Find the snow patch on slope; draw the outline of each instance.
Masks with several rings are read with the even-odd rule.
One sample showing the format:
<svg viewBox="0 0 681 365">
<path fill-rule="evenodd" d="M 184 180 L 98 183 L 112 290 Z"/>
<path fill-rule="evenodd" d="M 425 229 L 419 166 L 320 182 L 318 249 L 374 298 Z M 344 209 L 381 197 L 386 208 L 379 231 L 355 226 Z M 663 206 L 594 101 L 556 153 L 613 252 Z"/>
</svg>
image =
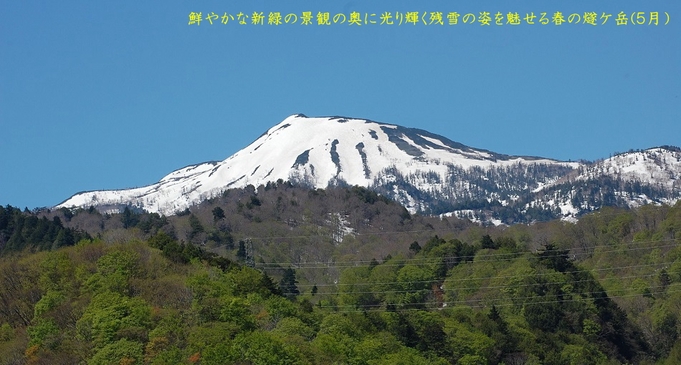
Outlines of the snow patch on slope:
<svg viewBox="0 0 681 365">
<path fill-rule="evenodd" d="M 226 189 L 262 185 L 279 179 L 298 182 L 316 188 L 323 188 L 339 182 L 367 187 L 378 182 L 392 183 L 398 179 L 388 171 L 392 169 L 412 179 L 414 188 L 424 192 L 436 192 L 451 191 L 445 194 L 456 194 L 448 184 L 453 167 L 468 169 L 473 168 L 488 169 L 518 165 L 548 164 L 576 168 L 581 164 L 563 162 L 547 159 L 501 155 L 488 151 L 475 149 L 425 131 L 380 123 L 368 120 L 337 117 L 309 118 L 301 114 L 291 116 L 271 128 L 248 146 L 223 161 L 192 165 L 172 172 L 155 184 L 135 189 L 95 191 L 76 194 L 56 207 L 82 207 L 117 204 L 134 206 L 149 211 L 170 215 L 218 195 Z M 413 194 L 395 186 L 394 194 L 413 213 L 425 206 Z"/>
</svg>

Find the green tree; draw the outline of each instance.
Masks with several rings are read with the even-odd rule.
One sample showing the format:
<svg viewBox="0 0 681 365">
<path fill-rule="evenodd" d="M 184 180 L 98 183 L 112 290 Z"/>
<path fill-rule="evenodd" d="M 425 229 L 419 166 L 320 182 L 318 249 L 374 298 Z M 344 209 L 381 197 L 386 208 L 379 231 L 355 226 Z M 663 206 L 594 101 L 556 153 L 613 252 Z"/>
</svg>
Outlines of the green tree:
<svg viewBox="0 0 681 365">
<path fill-rule="evenodd" d="M 353 306 L 356 308 L 371 308 L 377 305 L 379 302 L 372 293 L 371 287 L 367 285 L 369 281 L 369 277 L 371 273 L 370 267 L 364 266 L 359 267 L 346 268 L 342 273 L 340 279 L 340 299 L 344 305 Z"/>
<path fill-rule="evenodd" d="M 487 234 L 483 236 L 481 240 L 481 248 L 484 249 L 495 249 L 499 248 L 497 246 L 490 236 L 490 235 Z"/>
<path fill-rule="evenodd" d="M 408 264 L 401 268 L 397 274 L 397 280 L 402 293 L 400 296 L 400 303 L 406 308 L 425 308 L 429 297 L 431 293 L 431 286 L 435 278 L 434 272 L 430 269 L 411 264 Z"/>
<path fill-rule="evenodd" d="M 196 236 L 204 231 L 204 228 L 199 220 L 194 214 L 190 214 L 189 221 L 189 225 L 190 223 L 191 230 L 189 234 L 189 238 L 192 239 Z"/>
<path fill-rule="evenodd" d="M 136 226 L 139 222 L 139 218 L 138 214 L 135 214 L 130 208 L 126 206 L 122 214 L 120 219 L 123 224 L 124 228 L 130 228 Z"/>
<path fill-rule="evenodd" d="M 12 340 L 15 336 L 13 328 L 7 323 L 3 323 L 0 327 L 0 343 L 2 342 L 6 342 Z M 0 209 L 2 208 L 0 205 Z"/>
<path fill-rule="evenodd" d="M 130 288 L 130 280 L 139 275 L 140 271 L 139 262 L 139 254 L 131 249 L 122 248 L 114 250 L 99 258 L 97 262 L 97 272 L 88 278 L 87 284 L 95 292 L 113 291 L 125 295 L 129 294 Z"/>
<path fill-rule="evenodd" d="M 537 254 L 538 263 L 550 269 L 561 272 L 572 271 L 576 269 L 573 264 L 569 259 L 569 250 L 564 250 L 559 248 L 552 244 L 546 244 L 543 251 Z"/>
<path fill-rule="evenodd" d="M 536 296 L 528 300 L 524 307 L 524 316 L 530 326 L 537 329 L 548 332 L 552 332 L 556 331 L 563 314 L 559 303 L 551 300 L 547 300 L 540 296 Z"/>
<path fill-rule="evenodd" d="M 82 316 L 76 323 L 76 328 L 80 340 L 89 342 L 96 349 L 101 349 L 119 339 L 126 338 L 132 341 L 140 341 L 144 339 L 151 324 L 151 309 L 141 298 L 129 298 L 113 292 L 106 292 L 95 295 Z"/>
<path fill-rule="evenodd" d="M 400 350 L 394 353 L 388 354 L 382 358 L 369 361 L 368 364 L 373 365 L 445 365 L 450 363 L 442 358 L 427 358 L 413 348 L 402 347 Z"/>
<path fill-rule="evenodd" d="M 407 336 L 407 345 L 415 348 L 425 353 L 435 353 L 439 355 L 446 355 L 451 351 L 446 342 L 447 337 L 444 331 L 444 322 L 441 316 L 437 313 L 419 310 L 414 311 L 409 311 L 404 314 L 404 319 L 408 325 Z"/>
<path fill-rule="evenodd" d="M 246 244 L 243 240 L 239 240 L 238 247 L 236 255 L 238 261 L 242 262 L 246 262 L 247 256 Z"/>
<path fill-rule="evenodd" d="M 70 229 L 62 228 L 59 232 L 52 246 L 52 249 L 56 249 L 60 247 L 71 246 L 75 244 L 75 240 L 71 230 Z"/>
<path fill-rule="evenodd" d="M 218 206 L 213 209 L 212 212 L 214 220 L 215 221 L 225 218 L 225 214 L 223 209 L 222 208 Z"/>
<path fill-rule="evenodd" d="M 658 276 L 658 280 L 662 288 L 665 289 L 670 285 L 672 281 L 671 278 L 666 269 L 662 269 L 659 274 Z"/>
<path fill-rule="evenodd" d="M 296 284 L 298 283 L 295 272 L 292 268 L 288 267 L 290 268 L 285 269 L 284 273 L 279 285 L 281 291 L 283 295 L 289 298 L 292 298 L 300 294 Z"/>
<path fill-rule="evenodd" d="M 88 365 L 118 365 L 122 364 L 137 365 L 143 364 L 143 344 L 137 341 L 132 341 L 125 339 L 120 339 L 118 341 L 108 344 L 99 351 L 88 361 Z"/>
<path fill-rule="evenodd" d="M 29 346 L 34 345 L 44 346 L 50 348 L 55 348 L 58 344 L 61 331 L 57 325 L 50 319 L 45 320 L 41 319 L 36 321 L 26 329 L 30 338 Z"/>
<path fill-rule="evenodd" d="M 233 353 L 236 357 L 232 360 L 240 361 L 244 361 L 254 365 L 262 365 L 279 364 L 283 365 L 303 363 L 301 354 L 297 348 L 293 346 L 288 346 L 270 332 L 256 331 L 241 333 L 234 338 Z"/>
</svg>

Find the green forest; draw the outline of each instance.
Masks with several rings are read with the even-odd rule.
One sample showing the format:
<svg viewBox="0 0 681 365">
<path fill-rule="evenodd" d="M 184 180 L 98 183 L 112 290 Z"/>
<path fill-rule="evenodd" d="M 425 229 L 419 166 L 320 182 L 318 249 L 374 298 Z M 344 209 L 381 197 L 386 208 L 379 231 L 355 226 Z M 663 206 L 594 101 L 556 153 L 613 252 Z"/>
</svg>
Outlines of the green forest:
<svg viewBox="0 0 681 365">
<path fill-rule="evenodd" d="M 522 225 L 485 227 L 452 218 L 411 215 L 398 205 L 362 188 L 340 188 L 310 191 L 282 185 L 267 188 L 234 190 L 170 218 L 128 209 L 117 215 L 95 210 L 21 210 L 10 206 L 0 207 L 0 364 L 471 364 L 681 364 L 681 247 L 681 202 L 673 206 L 645 206 L 631 210 L 607 208 L 581 217 L 577 223 L 554 221 Z"/>
</svg>

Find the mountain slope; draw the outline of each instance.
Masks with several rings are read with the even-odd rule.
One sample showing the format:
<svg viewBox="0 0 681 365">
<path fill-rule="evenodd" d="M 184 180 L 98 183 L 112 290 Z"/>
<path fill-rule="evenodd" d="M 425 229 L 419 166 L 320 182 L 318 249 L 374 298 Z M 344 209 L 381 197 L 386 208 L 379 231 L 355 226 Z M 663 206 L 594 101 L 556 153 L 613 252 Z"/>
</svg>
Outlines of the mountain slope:
<svg viewBox="0 0 681 365">
<path fill-rule="evenodd" d="M 559 183 L 550 184 L 537 191 L 537 195 L 532 198 L 527 206 L 548 205 L 561 208 L 560 216 L 574 216 L 595 210 L 604 205 L 634 207 L 646 204 L 673 204 L 681 198 L 681 148 L 664 146 L 640 151 L 632 151 L 615 155 L 607 159 L 579 167 L 574 173 Z"/>
<path fill-rule="evenodd" d="M 510 156 L 472 148 L 425 131 L 359 119 L 348 119 L 339 117 L 310 118 L 295 114 L 267 131 L 247 147 L 221 162 L 212 162 L 189 166 L 170 173 L 156 184 L 134 189 L 86 192 L 77 194 L 57 206 L 72 207 L 131 205 L 148 211 L 172 214 L 220 193 L 226 189 L 252 185 L 256 186 L 280 179 L 319 188 L 337 184 L 384 187 L 399 182 L 401 176 L 412 178 L 411 186 L 424 193 L 449 189 L 447 182 L 451 177 L 453 169 L 458 170 L 523 167 L 535 165 L 558 166 L 561 174 L 580 165 L 539 158 Z M 417 192 L 395 191 L 396 197 L 412 211 L 423 210 L 424 206 Z M 556 179 L 559 175 L 551 174 L 523 184 L 523 189 Z"/>
<path fill-rule="evenodd" d="M 632 151 L 615 155 L 603 161 L 591 165 L 582 172 L 577 179 L 586 180 L 602 175 L 611 175 L 623 180 L 636 181 L 642 184 L 650 184 L 671 192 L 681 190 L 681 149 L 669 146 L 662 146 L 664 147 L 653 148 L 641 151 Z"/>
<path fill-rule="evenodd" d="M 449 213 L 478 221 L 498 223 L 526 222 L 559 218 L 572 218 L 605 205 L 630 207 L 650 203 L 672 204 L 681 198 L 681 149 L 667 146 L 619 154 L 605 160 L 593 163 L 564 162 L 538 157 L 509 156 L 467 146 L 430 132 L 367 120 L 338 117 L 310 118 L 300 114 L 291 116 L 268 130 L 248 146 L 226 159 L 184 167 L 169 174 L 155 184 L 133 189 L 80 192 L 56 207 L 83 207 L 96 206 L 101 211 L 118 212 L 125 206 L 171 215 L 220 194 L 228 189 L 262 185 L 280 180 L 314 188 L 323 188 L 336 185 L 355 185 L 367 187 L 404 205 L 409 211 L 430 214 Z"/>
</svg>

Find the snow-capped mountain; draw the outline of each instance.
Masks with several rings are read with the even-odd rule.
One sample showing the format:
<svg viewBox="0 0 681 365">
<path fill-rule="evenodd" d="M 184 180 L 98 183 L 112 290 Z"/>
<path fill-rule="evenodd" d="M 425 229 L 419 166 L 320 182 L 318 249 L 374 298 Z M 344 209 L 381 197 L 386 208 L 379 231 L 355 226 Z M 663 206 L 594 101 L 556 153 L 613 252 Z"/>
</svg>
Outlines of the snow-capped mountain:
<svg viewBox="0 0 681 365">
<path fill-rule="evenodd" d="M 535 208 L 550 209 L 560 217 L 574 217 L 586 212 L 595 210 L 603 206 L 621 206 L 634 207 L 646 204 L 674 204 L 681 199 L 681 148 L 670 146 L 664 146 L 640 151 L 634 151 L 618 154 L 602 161 L 583 165 L 560 181 L 544 186 L 536 191 L 534 195 L 526 199 L 524 209 Z"/>
<path fill-rule="evenodd" d="M 565 184 L 585 183 L 607 176 L 624 181 L 638 182 L 640 186 L 654 186 L 669 193 L 665 198 L 670 202 L 679 197 L 679 176 L 681 152 L 664 148 L 620 155 L 595 164 L 563 162 L 545 158 L 503 155 L 485 150 L 472 148 L 426 131 L 360 119 L 337 117 L 310 118 L 300 114 L 289 117 L 266 132 L 248 146 L 225 160 L 188 166 L 170 173 L 155 184 L 133 189 L 80 192 L 56 207 L 96 207 L 115 210 L 128 206 L 170 215 L 218 195 L 227 189 L 263 185 L 280 179 L 316 188 L 324 188 L 330 185 L 357 185 L 371 188 L 402 203 L 412 212 L 439 213 L 450 211 L 481 211 L 494 207 L 514 207 L 520 215 L 539 208 L 553 212 L 562 204 L 567 212 L 580 211 L 577 204 L 568 209 L 566 201 L 578 203 Z M 552 192 L 562 199 L 547 199 Z M 517 221 L 516 217 L 505 221 Z"/>
<path fill-rule="evenodd" d="M 609 175 L 619 179 L 651 185 L 670 192 L 681 190 L 681 149 L 666 146 L 639 151 L 634 151 L 618 154 L 605 160 L 590 165 L 583 169 L 578 177 L 579 180 L 587 180 L 597 178 L 603 175 Z"/>
</svg>

